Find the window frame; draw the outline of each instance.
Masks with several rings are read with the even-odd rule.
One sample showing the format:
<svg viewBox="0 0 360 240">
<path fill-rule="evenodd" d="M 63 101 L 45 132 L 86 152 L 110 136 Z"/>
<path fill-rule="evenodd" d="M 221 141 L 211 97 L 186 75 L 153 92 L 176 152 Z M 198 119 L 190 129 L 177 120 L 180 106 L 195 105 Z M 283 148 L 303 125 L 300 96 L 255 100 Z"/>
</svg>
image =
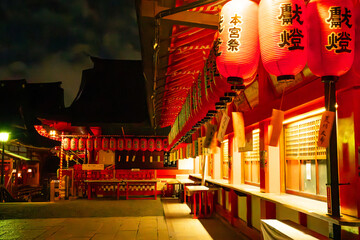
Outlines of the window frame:
<svg viewBox="0 0 360 240">
<path fill-rule="evenodd" d="M 259 187 L 260 185 L 260 130 L 259 128 L 253 129 L 247 133 L 252 133 L 252 151 L 242 152 L 243 164 L 243 169 L 244 183 L 250 185 L 256 186 Z M 258 178 L 258 182 L 254 182 L 252 181 L 253 177 L 252 172 L 253 174 L 253 169 L 252 171 L 253 166 L 253 162 L 255 162 L 258 166 L 259 171 L 257 173 L 258 175 L 257 180 Z M 253 152 L 257 150 L 258 150 L 257 155 L 257 160 L 246 160 L 246 155 L 247 155 L 250 153 L 248 152 L 255 153 Z M 247 167 L 246 162 L 250 162 L 251 163 L 250 168 L 250 172 L 251 176 L 250 177 L 251 181 L 248 181 L 246 178 L 247 175 L 246 174 L 247 170 L 246 165 Z M 257 134 L 256 140 L 257 142 L 257 146 L 255 150 L 254 149 L 254 134 Z"/>
</svg>

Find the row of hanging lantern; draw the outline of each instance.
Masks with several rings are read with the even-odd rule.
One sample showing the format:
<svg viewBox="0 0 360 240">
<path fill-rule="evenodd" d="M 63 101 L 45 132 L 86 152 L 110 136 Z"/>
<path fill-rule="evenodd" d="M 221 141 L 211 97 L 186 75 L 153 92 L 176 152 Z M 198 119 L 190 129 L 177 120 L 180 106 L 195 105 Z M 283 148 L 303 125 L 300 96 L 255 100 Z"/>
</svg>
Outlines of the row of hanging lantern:
<svg viewBox="0 0 360 240">
<path fill-rule="evenodd" d="M 114 151 L 117 150 L 121 151 L 125 150 L 130 151 L 139 151 L 137 150 L 146 151 L 168 151 L 168 140 L 163 138 L 148 138 L 150 139 L 142 138 L 115 138 L 113 137 L 109 138 L 105 137 L 101 138 L 100 137 L 94 138 L 89 138 L 79 137 L 81 138 L 73 137 L 64 137 L 62 141 L 63 141 L 63 149 L 66 151 L 72 150 L 73 151 L 83 151 L 86 149 L 90 151 L 95 150 L 95 151 L 104 150 L 110 150 Z"/>
<path fill-rule="evenodd" d="M 243 89 L 256 74 L 260 57 L 267 72 L 278 77 L 278 81 L 294 80 L 296 74 L 302 71 L 306 64 L 314 74 L 321 77 L 325 80 L 330 76 L 336 78 L 347 72 L 353 66 L 354 72 L 360 75 L 360 57 L 354 57 L 356 51 L 360 51 L 360 39 L 355 37 L 355 27 L 360 27 L 360 4 L 358 0 L 355 9 L 352 0 L 312 0 L 306 6 L 303 0 L 261 0 L 260 5 L 250 0 L 232 0 L 224 5 L 220 13 L 218 39 L 215 47 L 216 61 L 217 68 L 221 76 L 212 79 L 218 82 L 217 87 L 225 81 L 232 85 L 231 89 L 235 91 Z M 204 76 L 207 72 L 203 71 L 195 82 L 182 109 L 171 130 L 169 137 L 172 148 L 177 145 L 193 133 L 193 118 L 199 120 L 194 126 L 196 129 L 214 115 L 211 107 L 213 96 L 209 97 L 207 91 L 209 87 Z M 218 96 L 220 92 L 213 91 L 210 93 Z M 194 107 L 188 110 L 192 102 Z M 208 59 L 211 59 L 211 51 Z M 360 34 L 358 29 L 356 35 Z M 355 49 L 355 38 L 357 42 Z"/>
</svg>

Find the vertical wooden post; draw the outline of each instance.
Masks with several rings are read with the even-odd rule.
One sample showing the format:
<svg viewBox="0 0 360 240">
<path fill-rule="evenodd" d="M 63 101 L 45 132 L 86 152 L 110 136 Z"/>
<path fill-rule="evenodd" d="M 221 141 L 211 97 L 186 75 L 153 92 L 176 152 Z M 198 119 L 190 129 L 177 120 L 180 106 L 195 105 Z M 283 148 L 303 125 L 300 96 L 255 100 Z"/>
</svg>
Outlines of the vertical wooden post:
<svg viewBox="0 0 360 240">
<path fill-rule="evenodd" d="M 331 133 L 329 145 L 326 150 L 327 160 L 327 194 L 329 199 L 327 199 L 328 203 L 329 208 L 328 214 L 334 217 L 340 217 L 340 210 L 339 191 L 338 168 L 337 145 L 336 121 L 336 117 L 335 117 Z M 336 94 L 335 83 L 339 78 L 335 76 L 325 76 L 321 78 L 324 84 L 325 106 L 326 111 L 336 112 L 335 103 L 336 105 Z M 335 239 L 341 239 L 341 228 L 339 225 L 333 224 L 333 234 Z"/>
</svg>

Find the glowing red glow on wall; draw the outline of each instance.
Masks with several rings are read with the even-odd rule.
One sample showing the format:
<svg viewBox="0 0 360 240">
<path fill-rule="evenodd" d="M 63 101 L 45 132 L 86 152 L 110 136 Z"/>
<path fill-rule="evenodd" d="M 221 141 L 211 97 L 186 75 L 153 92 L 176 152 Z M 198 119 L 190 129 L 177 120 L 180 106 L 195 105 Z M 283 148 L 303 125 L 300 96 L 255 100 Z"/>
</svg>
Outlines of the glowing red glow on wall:
<svg viewBox="0 0 360 240">
<path fill-rule="evenodd" d="M 297 74 L 305 67 L 307 59 L 307 44 L 306 13 L 306 7 L 303 0 L 261 0 L 259 7 L 259 35 L 261 58 L 266 71 L 273 75 L 277 76 L 279 81 L 281 80 L 294 79 L 296 74 Z"/>
<path fill-rule="evenodd" d="M 229 83 L 240 81 L 240 83 L 245 79 L 249 79 L 257 70 L 260 53 L 259 51 L 258 30 L 258 4 L 249 0 L 232 0 L 224 5 L 220 14 L 219 25 L 218 54 L 216 61 L 220 74 L 227 78 Z M 249 83 L 244 82 L 245 85 Z"/>
<path fill-rule="evenodd" d="M 309 2 L 307 6 L 309 19 L 308 30 L 309 37 L 308 66 L 313 73 L 318 76 L 340 76 L 347 72 L 351 67 L 354 59 L 355 35 L 354 9 L 352 0 L 314 0 Z"/>
</svg>

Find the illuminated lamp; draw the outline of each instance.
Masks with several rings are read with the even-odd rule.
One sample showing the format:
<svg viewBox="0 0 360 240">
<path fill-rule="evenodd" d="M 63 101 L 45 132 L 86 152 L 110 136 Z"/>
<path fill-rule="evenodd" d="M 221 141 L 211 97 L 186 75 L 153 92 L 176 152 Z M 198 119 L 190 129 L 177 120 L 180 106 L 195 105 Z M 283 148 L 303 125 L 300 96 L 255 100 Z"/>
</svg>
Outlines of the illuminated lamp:
<svg viewBox="0 0 360 240">
<path fill-rule="evenodd" d="M 168 139 L 166 138 L 164 139 L 163 140 L 163 148 L 165 151 L 169 151 L 168 147 L 169 149 Z"/>
<path fill-rule="evenodd" d="M 157 138 L 155 142 L 155 149 L 158 151 L 162 151 L 163 149 L 163 140 L 159 138 Z"/>
<path fill-rule="evenodd" d="M 138 138 L 134 138 L 132 142 L 132 146 L 133 144 L 132 148 L 133 150 L 138 151 L 140 147 L 140 140 Z"/>
<path fill-rule="evenodd" d="M 86 138 L 86 147 L 88 151 L 92 151 L 94 147 L 94 142 L 92 138 L 88 138 L 87 140 Z"/>
<path fill-rule="evenodd" d="M 143 138 L 141 138 L 140 141 L 140 148 L 142 151 L 146 151 L 147 149 L 147 139 Z"/>
<path fill-rule="evenodd" d="M 125 150 L 129 150 L 128 151 L 132 150 L 132 139 L 128 138 L 126 138 L 125 141 Z"/>
<path fill-rule="evenodd" d="M 109 149 L 109 139 L 107 138 L 103 138 L 102 141 L 102 147 L 101 145 L 102 150 L 106 150 L 105 151 Z"/>
<path fill-rule="evenodd" d="M 95 138 L 94 143 L 94 150 L 99 151 L 101 148 L 101 141 L 102 143 L 101 138 Z"/>
<path fill-rule="evenodd" d="M 124 139 L 123 138 L 119 138 L 118 140 L 117 138 L 117 150 L 121 150 L 120 151 L 124 150 Z"/>
<path fill-rule="evenodd" d="M 307 58 L 307 40 L 306 17 L 306 8 L 304 0 L 261 0 L 259 7 L 259 37 L 261 57 L 264 66 L 267 72 L 276 76 L 278 81 L 293 80 L 295 79 L 295 75 L 302 71 L 306 64 Z"/>
<path fill-rule="evenodd" d="M 328 77 L 334 77 L 336 78 L 346 73 L 351 67 L 354 59 L 355 35 L 354 9 L 352 0 L 344 0 L 340 1 L 336 0 L 313 0 L 308 3 L 307 8 L 309 20 L 308 29 L 308 35 L 312 37 L 308 40 L 308 65 L 312 73 L 323 78 L 322 80 L 330 79 Z"/>
<path fill-rule="evenodd" d="M 70 149 L 73 151 L 77 151 L 78 149 L 78 139 L 76 138 L 72 138 L 70 142 Z"/>
<path fill-rule="evenodd" d="M 154 151 L 155 147 L 155 140 L 153 138 L 149 138 L 151 139 L 148 139 L 148 150 L 150 151 Z"/>
<path fill-rule="evenodd" d="M 308 3 L 307 8 L 307 16 L 309 17 L 308 32 L 309 36 L 308 47 L 308 66 L 312 73 L 320 77 L 324 83 L 325 111 L 322 116 L 322 120 L 331 115 L 335 115 L 336 110 L 335 106 L 336 102 L 336 81 L 351 68 L 354 59 L 355 45 L 355 32 L 354 9 L 352 0 L 313 0 Z M 327 159 L 328 179 L 332 179 L 327 186 L 327 193 L 331 195 L 328 201 L 328 214 L 334 217 L 340 217 L 339 196 L 338 165 L 338 157 L 336 151 L 331 151 L 331 149 L 337 149 L 337 141 L 336 126 L 336 118 L 332 121 L 330 134 L 323 134 L 325 130 L 319 129 L 319 140 L 325 136 L 329 142 L 327 149 Z M 340 228 L 335 231 L 340 233 Z M 321 124 L 322 129 L 325 124 Z"/>
<path fill-rule="evenodd" d="M 86 142 L 84 138 L 80 138 L 78 141 L 78 150 L 80 151 L 84 151 Z"/>
<path fill-rule="evenodd" d="M 227 82 L 236 86 L 240 86 L 243 88 L 250 82 L 245 82 L 245 79 L 249 79 L 256 73 L 260 56 L 258 36 L 258 4 L 249 0 L 232 0 L 224 5 L 220 13 L 219 28 L 219 41 L 218 50 L 216 61 L 217 66 L 220 73 L 223 77 L 227 78 Z"/>
<path fill-rule="evenodd" d="M 63 138 L 63 149 L 66 151 L 70 150 L 70 138 L 66 137 L 67 138 Z"/>
<path fill-rule="evenodd" d="M 109 141 L 109 146 L 110 150 L 115 151 L 117 147 L 117 142 L 115 138 L 111 137 Z"/>
</svg>

